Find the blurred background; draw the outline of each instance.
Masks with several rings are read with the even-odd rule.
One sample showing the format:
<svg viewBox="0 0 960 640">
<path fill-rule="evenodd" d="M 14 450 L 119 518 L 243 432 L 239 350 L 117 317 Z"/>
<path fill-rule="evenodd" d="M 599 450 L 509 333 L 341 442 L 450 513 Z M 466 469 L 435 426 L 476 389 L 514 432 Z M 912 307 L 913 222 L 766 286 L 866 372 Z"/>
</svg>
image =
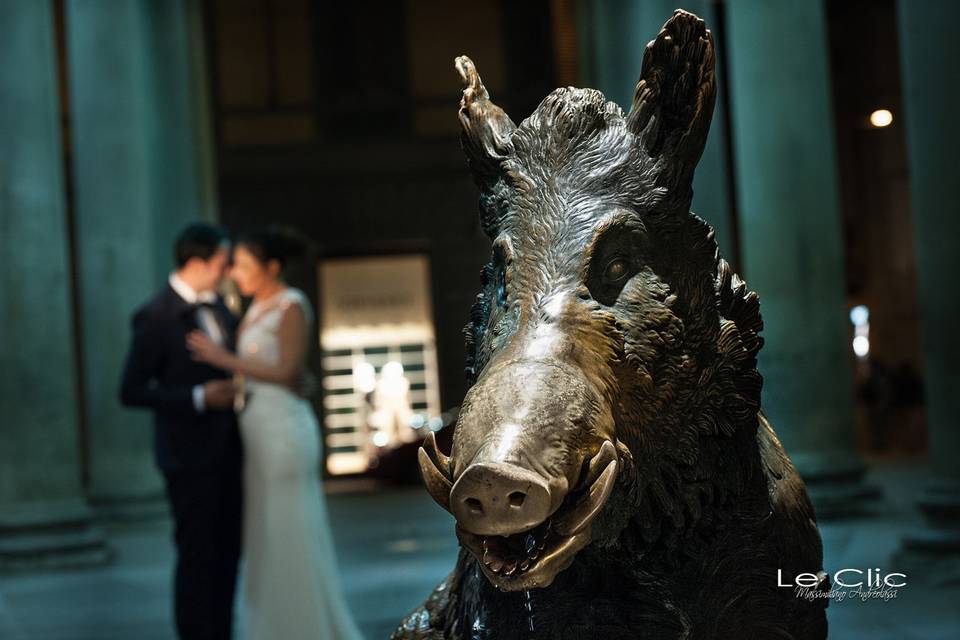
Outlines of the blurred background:
<svg viewBox="0 0 960 640">
<path fill-rule="evenodd" d="M 456 54 L 470 54 L 496 102 L 520 123 L 555 86 L 593 86 L 627 109 L 647 44 L 678 5 L 705 18 L 717 41 L 719 94 L 708 144 L 696 175 L 693 210 L 715 227 L 722 254 L 759 294 L 766 327 L 760 361 L 766 411 L 807 483 L 823 528 L 827 572 L 847 567 L 908 573 L 908 583 L 895 600 L 831 603 L 832 638 L 960 638 L 956 606 L 960 576 L 960 350 L 957 275 L 960 270 L 960 178 L 955 157 L 960 76 L 952 54 L 960 4 L 951 0 L 516 0 L 354 2 L 295 0 L 0 0 L 0 632 L 2 639 L 170 638 L 172 546 L 161 477 L 152 465 L 150 415 L 121 408 L 116 392 L 133 310 L 166 281 L 175 233 L 193 220 L 217 221 L 233 232 L 276 222 L 297 228 L 316 244 L 317 257 L 293 278 L 319 310 L 313 368 L 320 379 L 316 406 L 323 428 L 326 482 L 344 590 L 365 635 L 381 638 L 452 568 L 457 549 L 451 520 L 417 484 L 416 447 L 430 430 L 446 443 L 465 389 L 463 331 L 490 245 L 477 224 L 477 192 L 458 146 Z"/>
</svg>

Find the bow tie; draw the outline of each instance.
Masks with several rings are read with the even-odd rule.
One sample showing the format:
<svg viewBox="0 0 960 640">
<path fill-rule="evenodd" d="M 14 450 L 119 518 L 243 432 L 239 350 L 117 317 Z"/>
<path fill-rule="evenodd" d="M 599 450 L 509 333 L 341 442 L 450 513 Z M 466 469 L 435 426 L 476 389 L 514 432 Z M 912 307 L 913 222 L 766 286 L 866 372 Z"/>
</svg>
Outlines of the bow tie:
<svg viewBox="0 0 960 640">
<path fill-rule="evenodd" d="M 203 308 L 214 309 L 216 305 L 213 301 L 208 301 L 204 300 L 202 301 L 198 301 L 190 306 L 194 309 L 198 309 Z"/>
</svg>

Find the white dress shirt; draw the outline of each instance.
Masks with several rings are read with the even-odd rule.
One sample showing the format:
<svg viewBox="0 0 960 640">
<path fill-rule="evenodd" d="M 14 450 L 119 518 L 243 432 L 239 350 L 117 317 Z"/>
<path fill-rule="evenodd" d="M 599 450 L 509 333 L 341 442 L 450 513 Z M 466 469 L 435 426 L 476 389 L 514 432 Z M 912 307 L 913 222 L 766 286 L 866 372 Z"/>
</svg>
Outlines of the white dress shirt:
<svg viewBox="0 0 960 640">
<path fill-rule="evenodd" d="M 213 304 L 218 299 L 214 291 L 197 292 L 174 272 L 169 276 L 169 283 L 171 287 L 183 300 L 190 304 L 206 303 Z M 211 338 L 216 344 L 223 346 L 225 341 L 223 333 L 212 310 L 207 307 L 199 307 L 197 311 L 197 323 L 199 328 Z M 205 410 L 205 402 L 203 385 L 195 385 L 192 391 L 193 403 L 196 410 L 202 414 Z"/>
</svg>

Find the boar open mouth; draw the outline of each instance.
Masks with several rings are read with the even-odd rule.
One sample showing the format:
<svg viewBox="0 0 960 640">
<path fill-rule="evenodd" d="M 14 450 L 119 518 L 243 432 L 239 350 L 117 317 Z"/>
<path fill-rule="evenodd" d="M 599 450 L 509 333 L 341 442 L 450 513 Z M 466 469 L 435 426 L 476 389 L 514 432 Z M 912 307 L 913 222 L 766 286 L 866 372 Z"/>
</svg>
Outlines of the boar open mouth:
<svg viewBox="0 0 960 640">
<path fill-rule="evenodd" d="M 615 446 L 609 441 L 605 441 L 597 454 L 584 464 L 580 479 L 553 514 L 534 527 L 504 535 L 477 535 L 457 524 L 456 533 L 462 545 L 477 559 L 482 570 L 492 584 L 505 591 L 515 591 L 549 586 L 557 575 L 571 564 L 577 552 L 591 541 L 591 524 L 606 503 L 616 482 L 619 465 Z M 420 465 L 425 484 L 432 497 L 445 509 L 450 510 L 450 494 L 453 484 L 450 478 L 450 460 L 437 449 L 434 437 L 431 433 L 419 452 Z"/>
</svg>

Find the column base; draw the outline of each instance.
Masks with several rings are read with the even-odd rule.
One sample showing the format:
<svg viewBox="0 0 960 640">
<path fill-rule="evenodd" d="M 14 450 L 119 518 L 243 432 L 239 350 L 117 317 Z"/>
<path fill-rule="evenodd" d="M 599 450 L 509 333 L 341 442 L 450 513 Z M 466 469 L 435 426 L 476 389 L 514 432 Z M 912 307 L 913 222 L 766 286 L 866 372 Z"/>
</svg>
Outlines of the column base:
<svg viewBox="0 0 960 640">
<path fill-rule="evenodd" d="M 10 572 L 43 569 L 79 568 L 102 565 L 112 560 L 112 551 L 108 546 L 101 530 L 92 524 L 92 514 L 84 503 L 78 502 L 38 503 L 5 507 L 0 511 L 0 572 Z"/>
<path fill-rule="evenodd" d="M 960 480 L 936 479 L 930 482 L 917 502 L 918 507 L 929 524 L 928 528 L 911 531 L 903 536 L 900 548 L 893 558 L 902 566 L 911 570 L 915 579 L 934 586 L 960 585 Z"/>
<path fill-rule="evenodd" d="M 101 496 L 90 496 L 90 503 L 97 520 L 109 524 L 118 524 L 164 520 L 170 517 L 169 506 L 165 495 L 161 492 L 152 492 L 139 495 Z"/>
<path fill-rule="evenodd" d="M 823 521 L 875 515 L 883 491 L 878 486 L 865 480 L 866 466 L 855 453 L 845 454 L 832 453 L 814 454 L 800 453 L 790 456 L 804 481 L 818 520 Z"/>
</svg>

